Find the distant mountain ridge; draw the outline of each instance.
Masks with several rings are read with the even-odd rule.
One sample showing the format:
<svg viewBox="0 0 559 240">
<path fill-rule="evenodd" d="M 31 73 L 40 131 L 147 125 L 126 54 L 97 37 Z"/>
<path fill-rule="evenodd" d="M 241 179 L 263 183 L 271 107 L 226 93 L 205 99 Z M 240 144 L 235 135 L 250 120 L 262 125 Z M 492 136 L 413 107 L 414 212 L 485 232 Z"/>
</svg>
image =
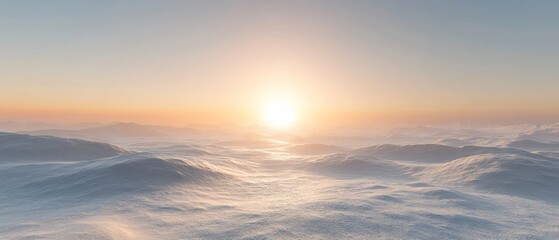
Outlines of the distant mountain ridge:
<svg viewBox="0 0 559 240">
<path fill-rule="evenodd" d="M 54 137 L 50 136 L 35 136 L 22 134 L 6 133 L 0 133 L 0 161 L 14 163 L 18 162 L 55 161 L 59 161 L 63 162 L 70 161 L 79 161 L 110 157 L 131 152 L 127 150 L 110 144 L 76 139 Z"/>
<path fill-rule="evenodd" d="M 67 125 L 63 125 L 41 122 L 23 122 L 4 121 L 0 121 L 0 132 L 16 132 L 31 131 L 35 131 L 49 129 L 55 129 L 76 130 L 100 126 L 105 125 L 97 122 L 87 122 Z"/>
<path fill-rule="evenodd" d="M 199 131 L 189 128 L 180 128 L 167 126 L 145 125 L 134 123 L 116 123 L 107 125 L 76 130 L 51 129 L 43 130 L 22 132 L 22 133 L 36 135 L 48 135 L 62 137 L 69 137 L 91 139 L 124 138 L 152 138 L 174 136 L 188 135 L 197 134 Z"/>
</svg>

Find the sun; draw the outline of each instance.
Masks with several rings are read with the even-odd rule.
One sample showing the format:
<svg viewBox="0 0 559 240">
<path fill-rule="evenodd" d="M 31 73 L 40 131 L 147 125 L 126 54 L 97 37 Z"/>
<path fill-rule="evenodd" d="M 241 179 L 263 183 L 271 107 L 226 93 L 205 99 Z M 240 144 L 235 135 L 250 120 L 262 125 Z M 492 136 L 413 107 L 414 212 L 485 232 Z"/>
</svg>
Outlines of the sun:
<svg viewBox="0 0 559 240">
<path fill-rule="evenodd" d="M 292 126 L 296 120 L 296 116 L 294 108 L 289 102 L 285 101 L 276 101 L 267 104 L 264 109 L 263 115 L 266 122 L 268 126 L 275 128 L 286 128 Z"/>
</svg>

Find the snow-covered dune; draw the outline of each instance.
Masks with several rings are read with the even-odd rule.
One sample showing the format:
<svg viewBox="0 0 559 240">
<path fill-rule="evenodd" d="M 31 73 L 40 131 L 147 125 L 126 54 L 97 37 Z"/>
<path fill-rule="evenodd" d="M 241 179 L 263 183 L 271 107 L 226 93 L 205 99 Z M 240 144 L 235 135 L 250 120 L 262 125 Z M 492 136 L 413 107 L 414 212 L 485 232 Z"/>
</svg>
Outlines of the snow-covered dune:
<svg viewBox="0 0 559 240">
<path fill-rule="evenodd" d="M 521 149 L 530 150 L 552 151 L 559 151 L 559 143 L 548 143 L 531 140 L 516 140 L 508 143 L 507 146 L 508 147 Z"/>
<path fill-rule="evenodd" d="M 451 147 L 442 145 L 428 144 L 426 145 L 383 145 L 363 148 L 344 154 L 336 154 L 312 158 L 305 165 L 305 169 L 327 173 L 349 176 L 361 176 L 379 179 L 418 179 L 437 185 L 451 185 L 465 187 L 470 187 L 495 193 L 514 195 L 533 199 L 559 201 L 559 159 L 552 158 L 520 150 L 509 148 L 483 147 L 474 146 L 460 147 Z"/>
<path fill-rule="evenodd" d="M 369 156 L 345 154 L 341 153 L 342 154 L 333 154 L 319 157 L 311 158 L 304 164 L 303 169 L 329 174 L 335 174 L 338 176 L 363 176 L 380 178 L 401 179 L 406 179 L 404 172 L 406 171 L 402 166 L 392 161 L 384 160 Z"/>
<path fill-rule="evenodd" d="M 38 178 L 25 184 L 20 188 L 33 194 L 50 195 L 58 195 L 62 194 L 68 196 L 85 195 L 91 197 L 111 195 L 126 192 L 137 192 L 163 189 L 179 183 L 199 184 L 208 184 L 217 180 L 231 179 L 232 177 L 208 166 L 196 163 L 187 159 L 171 158 L 164 158 L 147 154 L 130 154 L 100 160 L 63 165 L 51 171 L 55 173 L 48 177 Z M 28 174 L 32 180 L 34 168 L 30 168 L 26 173 L 25 169 L 20 170 L 22 174 Z"/>
<path fill-rule="evenodd" d="M 21 134 L 7 133 L 0 133 L 0 162 L 18 162 L 41 161 L 76 161 L 89 160 L 101 158 L 110 157 L 129 152 L 128 150 L 110 144 L 74 139 L 61 138 L 49 136 L 34 136 Z"/>
<path fill-rule="evenodd" d="M 461 186 L 473 187 L 497 193 L 502 193 L 537 199 L 559 201 L 559 160 L 536 155 L 528 155 L 509 153 L 487 153 L 461 158 L 445 163 L 431 165 L 418 174 L 424 178 L 439 184 L 444 184 L 448 183 Z"/>
</svg>

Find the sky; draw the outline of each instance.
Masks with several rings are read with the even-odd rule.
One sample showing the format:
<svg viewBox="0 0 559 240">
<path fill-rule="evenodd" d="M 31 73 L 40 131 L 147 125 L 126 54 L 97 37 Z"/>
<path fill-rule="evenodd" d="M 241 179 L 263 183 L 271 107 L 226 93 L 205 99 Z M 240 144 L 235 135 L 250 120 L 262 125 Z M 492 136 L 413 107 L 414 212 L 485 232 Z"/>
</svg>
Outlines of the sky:
<svg viewBox="0 0 559 240">
<path fill-rule="evenodd" d="M 305 124 L 334 123 L 354 124 L 449 122 L 558 122 L 559 116 L 559 1 L 467 1 L 451 0 L 429 1 L 178 1 L 105 1 L 101 0 L 77 1 L 0 1 L 0 120 L 62 122 L 129 121 L 178 125 L 189 123 L 217 123 L 258 124 L 263 110 L 269 102 L 286 101 L 296 109 L 298 121 Z"/>
</svg>

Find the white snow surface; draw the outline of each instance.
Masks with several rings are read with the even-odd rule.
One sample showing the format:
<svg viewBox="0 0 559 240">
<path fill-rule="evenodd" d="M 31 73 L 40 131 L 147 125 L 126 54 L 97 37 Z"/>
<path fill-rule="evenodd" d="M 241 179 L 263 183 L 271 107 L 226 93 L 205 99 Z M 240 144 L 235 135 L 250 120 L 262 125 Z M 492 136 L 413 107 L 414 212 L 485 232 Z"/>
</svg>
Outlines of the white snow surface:
<svg viewBox="0 0 559 240">
<path fill-rule="evenodd" d="M 559 125 L 529 125 L 477 127 L 449 126 L 435 126 L 397 129 L 381 135 L 361 134 L 296 136 L 285 134 L 252 133 L 229 131 L 221 137 L 214 131 L 206 135 L 203 130 L 177 130 L 161 127 L 123 124 L 57 133 L 75 136 L 92 133 L 91 139 L 107 139 L 106 143 L 56 137 L 6 133 L 0 133 L 0 239 L 559 239 Z M 162 134 L 165 128 L 174 134 Z"/>
</svg>

